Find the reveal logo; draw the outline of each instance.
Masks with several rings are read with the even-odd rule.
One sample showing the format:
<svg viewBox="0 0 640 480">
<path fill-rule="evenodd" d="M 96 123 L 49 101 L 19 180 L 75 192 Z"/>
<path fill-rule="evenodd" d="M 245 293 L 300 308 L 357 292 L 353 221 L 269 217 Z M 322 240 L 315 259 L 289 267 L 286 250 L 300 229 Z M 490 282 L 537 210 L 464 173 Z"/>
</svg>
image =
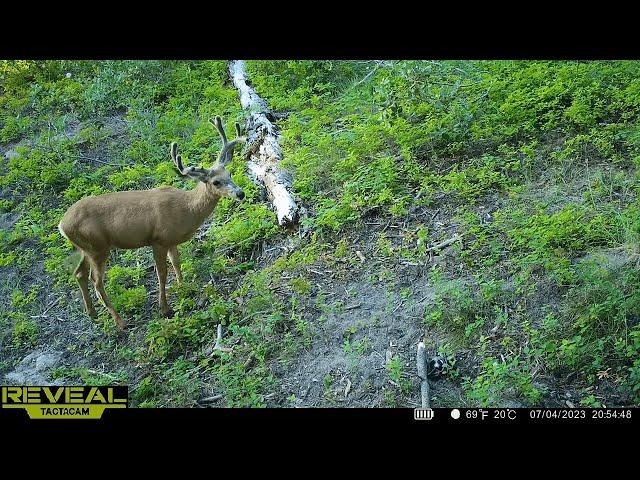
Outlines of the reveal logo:
<svg viewBox="0 0 640 480">
<path fill-rule="evenodd" d="M 110 408 L 128 408 L 128 387 L 123 386 L 0 386 L 0 408 L 16 408 L 25 409 L 32 419 L 60 418 L 65 419 L 77 418 L 86 419 L 100 419 L 105 409 Z"/>
</svg>

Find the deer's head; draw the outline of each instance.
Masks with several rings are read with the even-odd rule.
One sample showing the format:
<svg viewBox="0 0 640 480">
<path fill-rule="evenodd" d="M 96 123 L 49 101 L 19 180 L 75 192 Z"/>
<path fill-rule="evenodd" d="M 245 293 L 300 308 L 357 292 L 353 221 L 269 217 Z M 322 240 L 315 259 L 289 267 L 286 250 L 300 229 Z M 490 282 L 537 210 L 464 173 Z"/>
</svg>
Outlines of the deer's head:
<svg viewBox="0 0 640 480">
<path fill-rule="evenodd" d="M 246 137 L 241 135 L 240 125 L 236 122 L 235 127 L 237 138 L 228 142 L 220 117 L 216 116 L 211 122 L 218 131 L 223 142 L 223 146 L 213 167 L 209 169 L 191 166 L 185 168 L 182 162 L 181 156 L 177 153 L 177 144 L 173 142 L 170 149 L 171 156 L 180 174 L 201 182 L 205 184 L 208 192 L 211 196 L 233 198 L 239 200 L 243 199 L 245 195 L 241 188 L 232 181 L 230 173 L 226 168 L 233 158 L 233 151 L 236 146 L 246 142 Z"/>
</svg>

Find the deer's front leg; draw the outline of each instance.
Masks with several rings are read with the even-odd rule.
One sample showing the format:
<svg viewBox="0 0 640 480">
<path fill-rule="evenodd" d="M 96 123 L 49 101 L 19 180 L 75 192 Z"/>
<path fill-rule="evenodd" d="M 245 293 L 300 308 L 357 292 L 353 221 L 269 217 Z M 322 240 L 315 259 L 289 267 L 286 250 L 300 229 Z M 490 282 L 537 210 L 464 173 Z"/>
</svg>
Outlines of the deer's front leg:
<svg viewBox="0 0 640 480">
<path fill-rule="evenodd" d="M 153 245 L 153 251 L 159 284 L 159 305 L 162 313 L 165 317 L 170 315 L 170 309 L 167 303 L 165 287 L 166 287 L 167 271 L 167 254 L 168 250 L 166 247 L 158 245 Z"/>
</svg>

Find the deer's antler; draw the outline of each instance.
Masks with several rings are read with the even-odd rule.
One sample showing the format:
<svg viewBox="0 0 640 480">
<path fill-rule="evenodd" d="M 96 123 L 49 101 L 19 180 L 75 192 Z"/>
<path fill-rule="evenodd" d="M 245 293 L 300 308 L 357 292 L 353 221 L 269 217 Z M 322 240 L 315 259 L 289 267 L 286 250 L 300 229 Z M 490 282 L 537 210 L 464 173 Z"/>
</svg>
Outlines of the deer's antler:
<svg viewBox="0 0 640 480">
<path fill-rule="evenodd" d="M 170 148 L 170 153 L 173 161 L 179 173 L 184 176 L 190 176 L 207 175 L 208 171 L 202 167 L 198 167 L 190 166 L 185 168 L 182 162 L 181 155 L 177 154 L 177 143 L 172 141 Z"/>
<path fill-rule="evenodd" d="M 215 119 L 210 119 L 211 122 L 217 130 L 222 140 L 223 146 L 222 150 L 221 150 L 217 160 L 221 165 L 225 165 L 231 162 L 233 155 L 233 149 L 238 145 L 246 142 L 246 136 L 242 136 L 241 131 L 240 124 L 236 122 L 235 127 L 237 138 L 228 143 L 226 135 L 223 127 L 221 117 L 216 115 Z"/>
</svg>

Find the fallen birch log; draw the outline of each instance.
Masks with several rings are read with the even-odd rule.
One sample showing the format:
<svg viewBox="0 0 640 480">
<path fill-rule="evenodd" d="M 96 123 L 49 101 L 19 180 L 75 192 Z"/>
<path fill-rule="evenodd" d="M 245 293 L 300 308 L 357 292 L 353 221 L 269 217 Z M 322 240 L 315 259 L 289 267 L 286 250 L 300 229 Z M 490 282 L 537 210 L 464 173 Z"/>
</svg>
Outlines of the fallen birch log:
<svg viewBox="0 0 640 480">
<path fill-rule="evenodd" d="M 250 174 L 255 182 L 264 186 L 267 193 L 267 197 L 274 206 L 279 225 L 283 226 L 294 224 L 298 219 L 299 209 L 292 195 L 292 178 L 286 171 L 280 168 L 279 163 L 283 156 L 279 143 L 279 134 L 273 123 L 274 115 L 270 112 L 266 103 L 254 90 L 248 83 L 243 60 L 235 60 L 230 62 L 229 67 L 230 76 L 239 93 L 242 108 L 250 112 L 246 127 L 247 142 L 246 153 L 248 168 Z"/>
</svg>

